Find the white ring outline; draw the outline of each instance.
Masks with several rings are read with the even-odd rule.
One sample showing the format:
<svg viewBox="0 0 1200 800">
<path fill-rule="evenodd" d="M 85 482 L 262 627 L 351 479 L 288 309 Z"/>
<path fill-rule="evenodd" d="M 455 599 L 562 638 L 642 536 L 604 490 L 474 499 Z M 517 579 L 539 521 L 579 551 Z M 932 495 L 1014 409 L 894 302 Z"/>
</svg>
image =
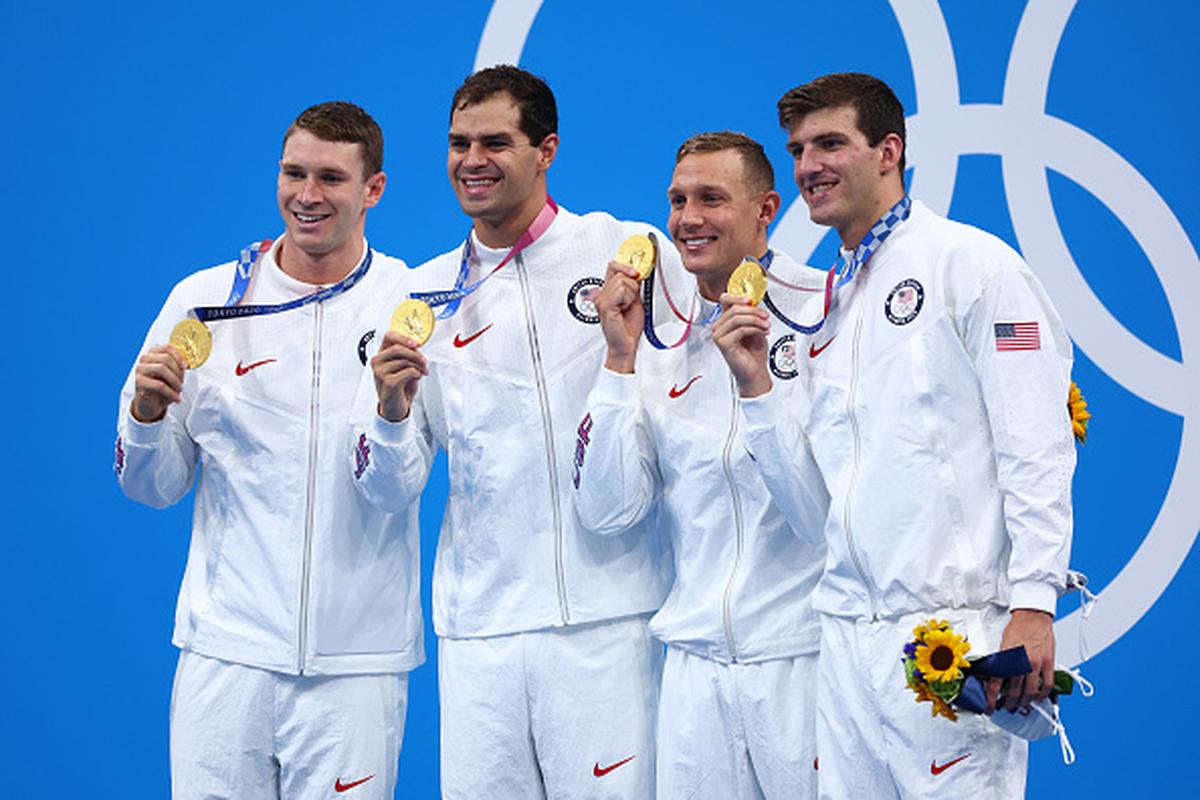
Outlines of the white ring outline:
<svg viewBox="0 0 1200 800">
<path fill-rule="evenodd" d="M 1184 487 L 1200 482 L 1200 456 L 1188 413 L 1200 410 L 1200 395 L 1170 392 L 1172 387 L 1188 387 L 1186 352 L 1200 323 L 1179 312 L 1171 297 L 1200 297 L 1200 261 L 1176 215 L 1149 182 L 1116 152 L 1094 137 L 1044 112 L 1053 62 L 1076 0 L 1029 0 L 1013 42 L 1001 104 L 960 104 L 957 66 L 946 22 L 936 2 L 890 1 L 904 38 L 913 70 L 919 112 L 907 119 L 913 145 L 908 161 L 916 166 L 911 193 L 944 215 L 952 198 L 959 155 L 976 153 L 1001 155 L 1003 178 L 1014 229 L 1026 258 L 1055 302 L 1072 337 L 1100 369 L 1130 391 L 1154 405 L 1183 417 L 1180 448 L 1171 483 L 1151 529 L 1120 573 L 1100 592 L 1108 602 L 1098 603 L 1085 624 L 1078 610 L 1055 623 L 1058 661 L 1071 667 L 1089 659 L 1123 636 L 1157 601 L 1186 558 L 1198 532 Z M 1106 205 L 1134 237 L 1158 275 L 1171 308 L 1180 341 L 1182 364 L 1146 345 L 1115 319 L 1087 284 L 1056 225 L 1054 235 L 1042 236 L 1045 220 L 1057 220 L 1046 179 L 1047 166 L 1072 180 Z M 518 64 L 542 0 L 494 0 L 476 52 L 475 70 L 499 63 Z M 809 220 L 803 203 L 796 201 L 785 211 L 772 235 L 772 243 L 794 253 L 812 253 L 827 231 Z M 1035 153 L 1022 151 L 1020 139 L 1038 142 Z M 1096 164 L 1103 164 L 1098 181 L 1078 177 L 1097 173 Z M 1051 162 L 1046 142 L 1060 143 Z"/>
</svg>

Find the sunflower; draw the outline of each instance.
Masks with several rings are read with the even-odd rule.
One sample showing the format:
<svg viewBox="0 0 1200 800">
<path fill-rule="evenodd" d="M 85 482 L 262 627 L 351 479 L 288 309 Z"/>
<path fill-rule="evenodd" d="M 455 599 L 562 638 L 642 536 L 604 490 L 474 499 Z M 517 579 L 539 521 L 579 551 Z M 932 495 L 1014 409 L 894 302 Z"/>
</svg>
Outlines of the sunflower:
<svg viewBox="0 0 1200 800">
<path fill-rule="evenodd" d="M 969 651 L 970 645 L 963 637 L 955 633 L 951 628 L 931 630 L 925 637 L 922 644 L 918 646 L 916 653 L 917 667 L 928 682 L 949 682 L 958 680 L 963 676 L 960 668 L 970 666 L 964 655 Z"/>
<path fill-rule="evenodd" d="M 924 640 L 925 636 L 932 631 L 943 630 L 949 627 L 949 623 L 944 620 L 940 621 L 932 618 L 925 622 L 918 624 L 913 630 L 914 638 L 918 643 Z"/>
<path fill-rule="evenodd" d="M 1076 383 L 1072 381 L 1070 387 L 1068 401 L 1068 408 L 1074 435 L 1077 441 L 1081 444 L 1086 443 L 1088 425 L 1091 415 L 1087 409 L 1087 403 Z"/>
</svg>

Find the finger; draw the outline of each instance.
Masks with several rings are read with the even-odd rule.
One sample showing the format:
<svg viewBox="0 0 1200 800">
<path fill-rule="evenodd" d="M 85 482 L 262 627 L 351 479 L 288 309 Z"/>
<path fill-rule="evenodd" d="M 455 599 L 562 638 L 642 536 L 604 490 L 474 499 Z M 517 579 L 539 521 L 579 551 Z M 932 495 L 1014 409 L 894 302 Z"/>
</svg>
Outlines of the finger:
<svg viewBox="0 0 1200 800">
<path fill-rule="evenodd" d="M 171 389 L 174 396 L 178 397 L 183 389 L 184 382 L 183 373 L 172 360 L 168 361 L 166 356 L 158 356 L 148 358 L 144 356 L 140 361 L 135 371 L 135 387 L 148 387 L 152 384 L 161 384 Z"/>
<path fill-rule="evenodd" d="M 372 369 L 377 379 L 388 377 L 407 369 L 413 369 L 422 375 L 428 375 L 428 363 L 418 352 L 397 346 L 380 353 L 373 357 L 371 363 Z"/>
<path fill-rule="evenodd" d="M 1002 683 L 1002 680 L 998 678 L 992 678 L 987 681 L 986 686 L 987 709 L 989 714 L 995 711 L 998 698 Z"/>
<path fill-rule="evenodd" d="M 1039 677 L 1040 683 L 1035 694 L 1035 700 L 1043 700 L 1049 697 L 1053 690 L 1054 676 L 1054 665 L 1052 657 L 1043 661 L 1042 668 Z"/>
<path fill-rule="evenodd" d="M 608 267 L 606 271 L 606 281 L 610 278 L 618 275 L 628 277 L 636 282 L 640 274 L 636 269 L 631 266 L 618 261 L 613 260 L 608 263 Z"/>
<path fill-rule="evenodd" d="M 1004 700 L 1004 708 L 1010 711 L 1014 711 L 1024 704 L 1025 691 L 1025 687 L 1028 682 L 1029 675 L 1023 675 L 1009 678 Z"/>
<path fill-rule="evenodd" d="M 145 401 L 149 400 L 153 402 L 154 398 L 171 402 L 180 402 L 182 398 L 181 390 L 173 388 L 168 384 L 151 376 L 144 376 L 139 380 L 135 381 L 135 398 Z"/>
</svg>

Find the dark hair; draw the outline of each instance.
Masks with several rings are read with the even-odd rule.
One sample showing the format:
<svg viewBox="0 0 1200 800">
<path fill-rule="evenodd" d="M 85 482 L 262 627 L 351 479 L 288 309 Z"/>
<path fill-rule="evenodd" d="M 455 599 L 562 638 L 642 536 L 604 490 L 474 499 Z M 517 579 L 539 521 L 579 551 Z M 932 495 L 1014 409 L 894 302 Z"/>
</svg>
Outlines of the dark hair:
<svg viewBox="0 0 1200 800">
<path fill-rule="evenodd" d="M 810 113 L 828 108 L 847 106 L 855 108 L 857 127 L 865 136 L 872 147 L 876 146 L 890 133 L 897 133 L 903 145 L 899 167 L 902 179 L 906 164 L 906 133 L 904 109 L 889 86 L 880 79 L 864 73 L 835 73 L 822 76 L 788 91 L 778 102 L 779 123 L 786 129 Z"/>
<path fill-rule="evenodd" d="M 332 101 L 314 105 L 304 110 L 291 124 L 285 133 L 283 140 L 284 147 L 288 139 L 296 130 L 304 129 L 323 141 L 356 143 L 360 144 L 365 180 L 382 170 L 383 160 L 383 136 L 380 127 L 368 113 L 357 105 L 343 101 Z"/>
<path fill-rule="evenodd" d="M 677 151 L 675 163 L 677 164 L 686 156 L 692 154 L 710 153 L 733 150 L 740 156 L 745 183 L 752 192 L 766 192 L 774 189 L 774 170 L 761 145 L 757 141 L 742 133 L 731 131 L 697 133 L 683 142 Z"/>
<path fill-rule="evenodd" d="M 467 77 L 463 84 L 457 89 L 452 99 L 450 115 L 452 123 L 454 113 L 467 107 L 484 101 L 500 93 L 506 93 L 512 97 L 519 110 L 519 127 L 534 146 L 540 145 L 547 136 L 557 132 L 557 111 L 555 97 L 547 84 L 540 78 L 520 68 L 510 65 L 499 65 L 480 70 Z"/>
</svg>

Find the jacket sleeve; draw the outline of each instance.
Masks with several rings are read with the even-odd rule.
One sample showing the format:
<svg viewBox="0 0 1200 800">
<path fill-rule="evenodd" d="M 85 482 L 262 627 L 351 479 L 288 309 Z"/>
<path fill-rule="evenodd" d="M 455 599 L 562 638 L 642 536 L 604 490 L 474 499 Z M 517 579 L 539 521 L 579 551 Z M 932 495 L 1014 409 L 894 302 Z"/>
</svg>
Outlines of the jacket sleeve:
<svg viewBox="0 0 1200 800">
<path fill-rule="evenodd" d="M 1011 555 L 1007 570 L 1012 589 L 1010 606 L 1054 612 L 1057 597 L 1064 592 L 1070 550 L 1072 523 L 1071 487 L 1076 455 L 1067 403 L 1072 359 L 1071 343 L 1042 286 L 1018 256 L 1005 248 L 1007 258 L 985 270 L 978 292 L 959 318 L 960 333 L 978 376 L 995 447 L 996 466 L 1006 528 L 1011 541 Z"/>
<path fill-rule="evenodd" d="M 746 447 L 773 499 L 797 535 L 806 540 L 816 538 L 822 541 L 830 499 L 825 482 L 813 457 L 807 436 L 790 403 L 802 399 L 799 392 L 786 393 L 776 385 L 770 392 L 754 398 L 742 399 L 739 404 L 744 425 Z"/>
<path fill-rule="evenodd" d="M 191 488 L 195 475 L 199 449 L 189 433 L 186 424 L 196 389 L 190 369 L 185 375 L 181 402 L 169 404 L 165 417 L 154 423 L 142 423 L 134 419 L 130 410 L 134 394 L 136 361 L 127 377 L 120 397 L 115 448 L 114 471 L 123 492 L 131 499 L 155 508 L 164 508 L 179 501 Z M 185 317 L 186 310 L 175 288 L 148 332 L 139 355 L 154 345 L 167 343 L 173 326 Z"/>
<path fill-rule="evenodd" d="M 644 518 L 650 511 L 661 490 L 661 481 L 646 413 L 638 398 L 638 380 L 636 375 L 622 375 L 603 368 L 586 402 L 586 410 L 577 429 L 573 467 L 574 500 L 578 521 L 586 530 L 605 535 L 620 533 Z"/>
<path fill-rule="evenodd" d="M 377 414 L 377 396 L 373 372 L 369 365 L 363 372 L 350 417 L 352 447 L 349 456 L 349 466 L 355 487 L 368 501 L 385 512 L 398 513 L 404 511 L 418 500 L 428 478 L 436 448 L 429 420 L 432 394 L 436 394 L 436 372 L 431 368 L 431 374 L 420 381 L 408 418 L 399 422 L 390 422 Z"/>
</svg>

